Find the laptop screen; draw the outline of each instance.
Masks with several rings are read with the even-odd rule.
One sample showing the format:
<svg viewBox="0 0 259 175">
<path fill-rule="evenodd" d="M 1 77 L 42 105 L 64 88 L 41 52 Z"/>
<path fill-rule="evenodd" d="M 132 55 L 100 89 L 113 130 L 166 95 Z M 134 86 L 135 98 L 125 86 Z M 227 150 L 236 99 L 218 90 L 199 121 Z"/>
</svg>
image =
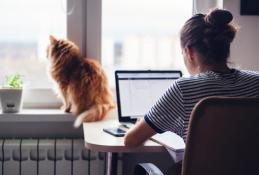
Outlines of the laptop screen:
<svg viewBox="0 0 259 175">
<path fill-rule="evenodd" d="M 145 113 L 149 110 L 156 101 L 167 89 L 173 81 L 181 77 L 182 73 L 179 71 L 116 71 L 115 73 L 116 85 L 117 101 L 119 120 L 121 122 L 134 122 L 138 117 L 143 117 Z"/>
</svg>

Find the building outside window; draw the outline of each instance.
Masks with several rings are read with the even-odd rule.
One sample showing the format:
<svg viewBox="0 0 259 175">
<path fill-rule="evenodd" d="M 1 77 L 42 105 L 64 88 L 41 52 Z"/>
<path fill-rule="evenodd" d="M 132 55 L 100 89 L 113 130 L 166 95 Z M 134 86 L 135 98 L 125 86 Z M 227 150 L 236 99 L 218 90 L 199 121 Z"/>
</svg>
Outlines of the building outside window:
<svg viewBox="0 0 259 175">
<path fill-rule="evenodd" d="M 180 30 L 186 20 L 192 16 L 192 0 L 112 0 L 102 0 L 102 63 L 105 69 L 108 73 L 112 84 L 113 82 L 113 72 L 117 69 L 179 69 L 185 72 L 185 70 L 180 47 L 179 36 Z"/>
</svg>

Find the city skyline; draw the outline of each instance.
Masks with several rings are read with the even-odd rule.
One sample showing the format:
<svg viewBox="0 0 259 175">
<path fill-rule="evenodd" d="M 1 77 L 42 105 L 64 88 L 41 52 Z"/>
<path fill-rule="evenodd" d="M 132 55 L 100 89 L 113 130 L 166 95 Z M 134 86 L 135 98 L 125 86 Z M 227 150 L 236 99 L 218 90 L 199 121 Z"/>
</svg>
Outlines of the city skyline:
<svg viewBox="0 0 259 175">
<path fill-rule="evenodd" d="M 113 82 L 113 71 L 120 68 L 151 69 L 183 69 L 183 62 L 179 59 L 181 56 L 181 51 L 179 43 L 179 33 L 181 26 L 185 20 L 191 16 L 191 0 L 180 1 L 164 0 L 103 0 L 102 15 L 102 55 L 101 60 L 104 68 L 110 78 Z M 0 75 L 8 74 L 16 71 L 24 73 L 30 82 L 38 81 L 38 77 L 41 77 L 42 82 L 35 86 L 44 87 L 49 85 L 46 73 L 46 48 L 49 42 L 49 35 L 53 34 L 59 38 L 66 38 L 66 19 L 68 14 L 73 13 L 73 8 L 66 11 L 66 0 L 46 0 L 42 1 L 28 0 L 21 1 L 17 0 L 1 0 L 0 5 L 0 43 L 1 47 L 0 54 Z"/>
</svg>

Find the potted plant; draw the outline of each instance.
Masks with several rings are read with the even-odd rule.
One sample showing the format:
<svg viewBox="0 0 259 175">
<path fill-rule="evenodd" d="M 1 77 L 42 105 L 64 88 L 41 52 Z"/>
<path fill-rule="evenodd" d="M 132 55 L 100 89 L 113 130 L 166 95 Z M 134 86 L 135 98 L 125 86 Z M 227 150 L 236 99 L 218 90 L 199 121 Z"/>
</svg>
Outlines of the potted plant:
<svg viewBox="0 0 259 175">
<path fill-rule="evenodd" d="M 18 74 L 13 74 L 15 75 L 6 76 L 6 80 L 2 88 L 0 88 L 0 98 L 2 110 L 3 113 L 15 113 L 20 111 L 22 105 L 22 101 L 23 83 L 23 79 L 22 75 Z"/>
</svg>

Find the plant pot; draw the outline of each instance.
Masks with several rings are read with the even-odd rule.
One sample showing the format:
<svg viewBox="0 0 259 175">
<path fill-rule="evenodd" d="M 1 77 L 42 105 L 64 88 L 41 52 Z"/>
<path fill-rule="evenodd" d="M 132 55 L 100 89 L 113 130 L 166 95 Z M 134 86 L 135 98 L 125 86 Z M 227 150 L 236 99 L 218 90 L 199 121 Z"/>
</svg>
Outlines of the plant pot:
<svg viewBox="0 0 259 175">
<path fill-rule="evenodd" d="M 20 89 L 5 88 L 1 88 L 0 91 L 0 98 L 2 110 L 3 113 L 15 113 L 19 112 L 22 107 L 22 91 L 24 90 Z"/>
</svg>

